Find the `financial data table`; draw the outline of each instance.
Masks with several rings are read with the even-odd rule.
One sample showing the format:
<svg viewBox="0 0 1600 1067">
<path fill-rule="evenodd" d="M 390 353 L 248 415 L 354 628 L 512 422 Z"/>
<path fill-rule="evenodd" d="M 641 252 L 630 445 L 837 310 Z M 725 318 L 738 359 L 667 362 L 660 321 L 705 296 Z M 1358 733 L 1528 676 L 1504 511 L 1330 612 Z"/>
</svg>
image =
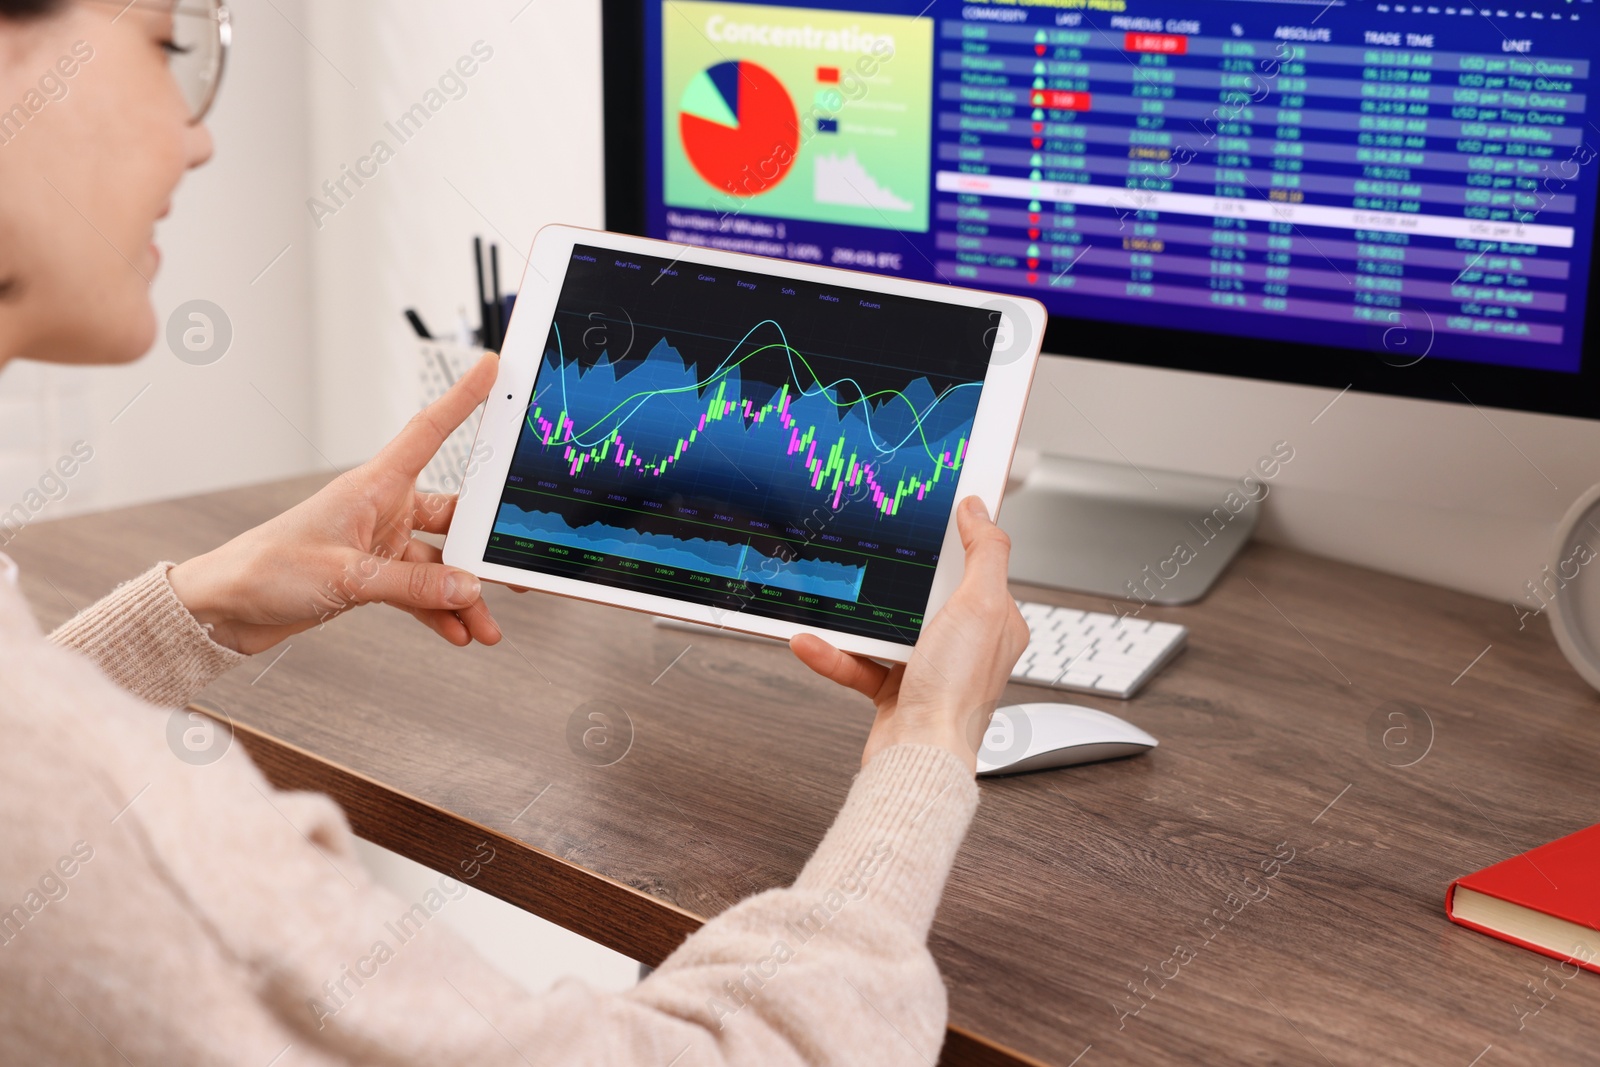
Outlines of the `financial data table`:
<svg viewBox="0 0 1600 1067">
<path fill-rule="evenodd" d="M 1200 316 L 1229 315 L 1232 328 L 1270 337 L 1293 320 L 1327 323 L 1327 342 L 1369 348 L 1389 330 L 1425 328 L 1465 355 L 1492 343 L 1495 358 L 1548 369 L 1575 369 L 1583 308 L 1573 283 L 1587 276 L 1592 210 L 1579 194 L 1595 159 L 1587 113 L 1590 61 L 1512 38 L 1482 51 L 1449 50 L 1445 35 L 1372 29 L 1349 45 L 1351 35 L 1302 26 L 1263 36 L 1260 24 L 1185 25 L 1182 20 L 1124 18 L 1057 28 L 948 18 L 939 24 L 935 92 L 936 201 L 932 227 L 939 271 L 959 284 L 1163 305 Z M 1541 42 L 1557 27 L 1543 23 Z"/>
</svg>

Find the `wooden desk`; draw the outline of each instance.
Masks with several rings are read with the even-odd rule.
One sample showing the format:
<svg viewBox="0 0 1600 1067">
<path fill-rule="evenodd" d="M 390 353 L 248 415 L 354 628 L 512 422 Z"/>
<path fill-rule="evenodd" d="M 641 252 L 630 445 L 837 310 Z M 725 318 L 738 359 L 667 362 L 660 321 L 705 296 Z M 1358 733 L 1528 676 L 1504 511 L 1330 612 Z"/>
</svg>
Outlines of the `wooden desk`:
<svg viewBox="0 0 1600 1067">
<path fill-rule="evenodd" d="M 947 1064 L 1480 1064 L 1592 1062 L 1600 1020 L 1600 975 L 1566 980 L 1542 958 L 1447 923 L 1441 903 L 1449 879 L 1599 820 L 1600 700 L 1563 661 L 1542 618 L 1522 629 L 1508 606 L 1260 545 L 1250 548 L 1201 606 L 1147 612 L 1191 627 L 1190 648 L 1134 702 L 1071 698 L 1124 715 L 1162 740 L 1150 757 L 985 783 L 983 803 L 931 937 L 952 994 Z M 806 673 L 780 648 L 656 629 L 643 617 L 551 597 L 489 594 L 509 640 L 496 649 L 452 650 L 400 612 L 367 608 L 238 669 L 209 692 L 277 785 L 333 793 L 361 835 L 444 871 L 489 836 L 501 850 L 478 886 L 646 963 L 657 963 L 708 916 L 797 874 L 845 796 L 869 724 L 868 706 Z M 281 510 L 323 482 L 318 477 L 34 526 L 10 546 L 40 617 L 53 625 L 158 558 L 186 558 Z M 632 746 L 618 763 L 596 767 L 567 742 L 574 718 L 617 707 L 632 721 Z M 1019 587 L 1017 595 L 1107 611 L 1105 602 Z M 1012 700 L 1069 699 L 1014 685 Z"/>
</svg>

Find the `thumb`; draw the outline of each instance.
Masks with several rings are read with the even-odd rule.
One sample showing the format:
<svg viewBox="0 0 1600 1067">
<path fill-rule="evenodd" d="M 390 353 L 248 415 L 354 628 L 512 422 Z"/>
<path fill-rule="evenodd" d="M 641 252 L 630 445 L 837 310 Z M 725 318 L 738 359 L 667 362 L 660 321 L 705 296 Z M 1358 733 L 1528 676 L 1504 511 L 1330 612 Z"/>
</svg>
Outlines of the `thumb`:
<svg viewBox="0 0 1600 1067">
<path fill-rule="evenodd" d="M 801 633 L 790 640 L 791 650 L 800 661 L 817 674 L 847 688 L 853 689 L 869 697 L 874 697 L 882 688 L 890 672 L 888 668 L 867 658 L 844 653 L 820 637 L 809 633 Z"/>
<path fill-rule="evenodd" d="M 481 581 L 469 572 L 435 563 L 417 562 L 394 558 L 369 557 L 365 569 L 369 573 L 376 571 L 362 586 L 360 599 L 364 602 L 378 601 L 406 609 L 431 609 L 454 610 L 466 608 L 477 602 L 481 594 Z"/>
<path fill-rule="evenodd" d="M 958 528 L 966 554 L 963 585 L 970 581 L 984 587 L 1004 589 L 1006 585 L 1010 551 L 1010 539 L 992 520 L 986 507 L 980 499 L 974 496 L 963 500 L 957 510 Z"/>
</svg>

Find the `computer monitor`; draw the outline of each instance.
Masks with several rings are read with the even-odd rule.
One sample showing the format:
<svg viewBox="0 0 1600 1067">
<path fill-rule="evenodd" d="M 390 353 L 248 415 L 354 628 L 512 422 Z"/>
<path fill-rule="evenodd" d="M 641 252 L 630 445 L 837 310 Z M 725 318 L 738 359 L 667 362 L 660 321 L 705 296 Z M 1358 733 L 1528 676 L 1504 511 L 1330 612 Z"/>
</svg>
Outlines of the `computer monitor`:
<svg viewBox="0 0 1600 1067">
<path fill-rule="evenodd" d="M 605 0 L 606 225 L 626 232 L 1037 297 L 1052 312 L 1046 351 L 1083 357 L 1583 417 L 1600 417 L 1600 363 L 1589 335 L 1600 133 L 1589 108 L 1591 66 L 1600 55 L 1600 14 L 1589 0 L 1522 0 L 1511 7 L 1332 0 L 1124 0 L 742 3 L 686 0 Z M 1134 505 L 1127 522 L 1149 505 L 1123 484 L 1098 493 Z M 1084 473 L 1056 471 L 1058 487 L 1070 491 Z M 1213 492 L 1201 485 L 1180 507 L 1193 510 Z"/>
</svg>

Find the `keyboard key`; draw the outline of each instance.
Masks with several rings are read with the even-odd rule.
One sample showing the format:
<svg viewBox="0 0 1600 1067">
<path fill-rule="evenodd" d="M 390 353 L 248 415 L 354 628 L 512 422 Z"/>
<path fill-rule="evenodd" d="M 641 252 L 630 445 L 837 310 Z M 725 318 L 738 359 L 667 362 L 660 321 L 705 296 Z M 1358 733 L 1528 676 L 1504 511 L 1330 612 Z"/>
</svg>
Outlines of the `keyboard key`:
<svg viewBox="0 0 1600 1067">
<path fill-rule="evenodd" d="M 1011 681 L 1127 699 L 1155 674 L 1154 665 L 1167 659 L 1186 643 L 1188 629 L 1177 624 L 1064 608 L 1030 602 L 1019 602 L 1019 608 L 1030 629 L 1030 644 L 1011 675 Z"/>
<path fill-rule="evenodd" d="M 1060 677 L 1060 683 L 1063 688 L 1071 687 L 1094 691 L 1103 673 L 1097 669 L 1081 669 L 1070 671 Z"/>
<path fill-rule="evenodd" d="M 1109 668 L 1102 672 L 1096 684 L 1097 688 L 1110 691 L 1123 691 L 1132 685 L 1139 677 L 1143 671 L 1125 668 Z"/>
<path fill-rule="evenodd" d="M 1026 680 L 1034 682 L 1041 682 L 1052 685 L 1065 674 L 1062 664 L 1045 665 L 1041 664 L 1036 664 L 1029 668 L 1026 674 Z"/>
</svg>

